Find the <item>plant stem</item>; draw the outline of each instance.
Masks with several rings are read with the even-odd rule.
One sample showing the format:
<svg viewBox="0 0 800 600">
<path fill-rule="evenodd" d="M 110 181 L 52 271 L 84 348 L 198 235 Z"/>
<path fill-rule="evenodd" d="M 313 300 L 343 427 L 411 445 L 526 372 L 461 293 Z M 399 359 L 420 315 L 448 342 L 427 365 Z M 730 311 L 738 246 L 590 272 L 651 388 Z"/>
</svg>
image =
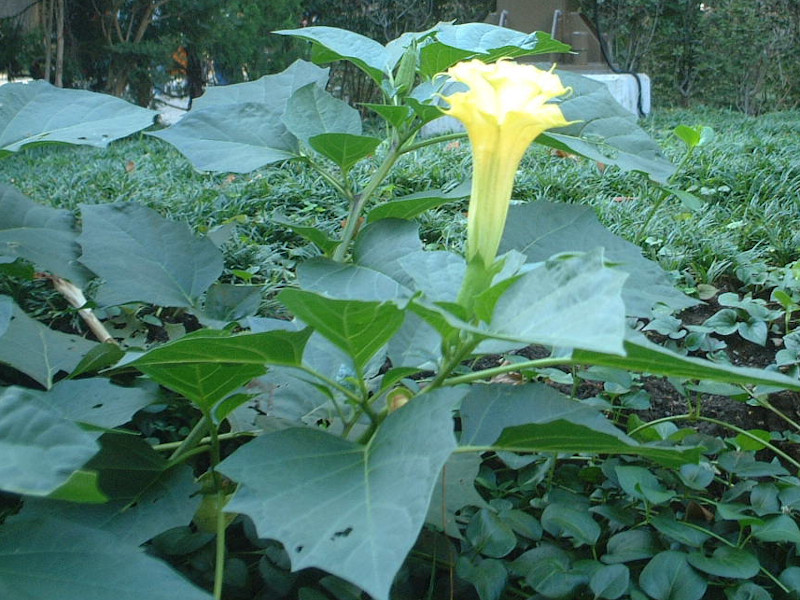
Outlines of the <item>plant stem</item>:
<svg viewBox="0 0 800 600">
<path fill-rule="evenodd" d="M 410 144 L 402 148 L 402 153 L 411 152 L 435 144 L 449 141 L 466 139 L 467 135 L 466 132 L 454 132 L 454 133 L 428 138 L 412 144 Z"/>
<path fill-rule="evenodd" d="M 243 431 L 241 432 L 233 432 L 222 434 L 218 434 L 218 440 L 224 440 L 235 439 L 241 437 L 254 437 L 260 434 L 258 431 Z M 153 450 L 158 451 L 166 451 L 178 448 L 184 443 L 185 440 L 180 442 L 172 442 L 154 445 L 152 447 Z M 210 436 L 206 436 L 198 441 L 198 445 L 205 445 L 211 442 Z"/>
<path fill-rule="evenodd" d="M 480 380 L 489 379 L 498 375 L 530 368 L 540 368 L 554 366 L 569 363 L 571 359 L 559 358 L 545 358 L 543 359 L 536 359 L 514 364 L 504 365 L 446 379 L 442 383 L 442 385 L 451 386 Z"/>
<path fill-rule="evenodd" d="M 208 428 L 210 423 L 210 419 L 205 413 L 183 441 L 178 443 L 178 446 L 168 459 L 170 463 L 174 462 L 185 453 L 191 450 L 202 442 L 203 435 Z"/>
<path fill-rule="evenodd" d="M 342 185 L 329 171 L 310 157 L 305 157 L 306 162 L 319 173 L 319 175 L 341 195 L 351 201 L 352 201 L 353 197 L 352 191 L 348 189 L 347 185 Z M 344 182 L 347 182 L 346 177 Z"/>
<path fill-rule="evenodd" d="M 671 193 L 659 187 L 661 194 L 660 198 L 655 202 L 635 237 L 634 243 L 640 246 L 647 228 L 654 217 L 657 211 L 666 199 L 670 197 Z M 667 181 L 667 185 L 671 184 L 675 177 L 683 168 L 693 154 L 693 148 L 689 148 L 677 166 L 675 172 L 671 175 Z"/>
<path fill-rule="evenodd" d="M 446 357 L 441 368 L 434 379 L 426 386 L 422 393 L 435 389 L 443 385 L 450 385 L 448 376 L 475 348 L 479 342 L 474 340 L 471 335 L 466 339 L 460 340 L 459 344 L 449 357 Z"/>
<path fill-rule="evenodd" d="M 764 407 L 772 412 L 789 424 L 796 430 L 800 431 L 800 424 L 799 424 L 793 420 L 780 410 L 778 409 L 766 399 L 760 399 L 756 398 L 760 406 Z"/>
<path fill-rule="evenodd" d="M 363 191 L 352 198 L 347 222 L 339 245 L 334 252 L 333 260 L 337 262 L 344 262 L 348 249 L 357 229 L 360 214 L 366 204 L 386 177 L 401 153 L 398 146 L 393 145 Z"/>
<path fill-rule="evenodd" d="M 627 433 L 631 436 L 640 431 L 661 423 L 679 420 L 694 420 L 712 423 L 728 429 L 759 443 L 800 470 L 800 463 L 789 455 L 770 443 L 747 431 L 732 424 L 713 418 L 700 416 L 695 414 L 687 414 L 666 417 L 645 423 Z"/>
<path fill-rule="evenodd" d="M 216 539 L 214 583 L 213 594 L 215 600 L 221 600 L 224 580 L 225 560 L 225 544 L 226 522 L 224 510 L 225 500 L 225 494 L 220 475 L 215 471 L 221 460 L 220 439 L 215 425 L 209 411 L 203 416 L 207 420 L 211 451 L 210 472 L 216 489 L 215 493 L 216 497 L 215 505 L 216 515 Z"/>
</svg>

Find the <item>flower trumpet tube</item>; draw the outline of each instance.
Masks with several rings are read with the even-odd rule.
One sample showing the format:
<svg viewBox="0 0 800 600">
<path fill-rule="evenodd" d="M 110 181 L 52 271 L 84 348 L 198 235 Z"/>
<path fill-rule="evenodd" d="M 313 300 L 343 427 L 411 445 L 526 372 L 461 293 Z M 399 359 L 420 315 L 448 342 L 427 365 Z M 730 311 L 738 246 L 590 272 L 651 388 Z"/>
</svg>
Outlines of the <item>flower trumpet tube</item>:
<svg viewBox="0 0 800 600">
<path fill-rule="evenodd" d="M 477 59 L 456 64 L 447 73 L 453 80 L 466 84 L 470 89 L 442 97 L 450 105 L 444 112 L 458 119 L 465 125 L 471 144 L 473 160 L 473 176 L 468 218 L 467 260 L 470 265 L 478 260 L 486 271 L 494 263 L 505 224 L 515 175 L 523 155 L 534 139 L 547 129 L 569 125 L 557 104 L 548 103 L 552 99 L 570 92 L 555 73 L 505 60 L 492 64 L 486 64 Z"/>
</svg>

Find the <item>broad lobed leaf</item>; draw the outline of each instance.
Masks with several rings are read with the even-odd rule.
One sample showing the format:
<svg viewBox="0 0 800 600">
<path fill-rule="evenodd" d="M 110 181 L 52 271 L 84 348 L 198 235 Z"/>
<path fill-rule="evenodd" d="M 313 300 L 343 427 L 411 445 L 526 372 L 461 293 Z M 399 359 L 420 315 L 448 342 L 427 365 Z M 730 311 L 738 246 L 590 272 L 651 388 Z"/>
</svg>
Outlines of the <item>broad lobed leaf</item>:
<svg viewBox="0 0 800 600">
<path fill-rule="evenodd" d="M 221 471 L 241 485 L 227 509 L 246 514 L 252 518 L 260 536 L 283 541 L 295 570 L 315 566 L 355 583 L 378 600 L 387 600 L 391 583 L 415 540 L 424 521 L 439 472 L 455 446 L 453 434 L 452 411 L 463 392 L 451 389 L 426 393 L 389 416 L 366 447 L 314 429 L 295 428 L 263 436 L 237 451 L 221 464 Z"/>
</svg>

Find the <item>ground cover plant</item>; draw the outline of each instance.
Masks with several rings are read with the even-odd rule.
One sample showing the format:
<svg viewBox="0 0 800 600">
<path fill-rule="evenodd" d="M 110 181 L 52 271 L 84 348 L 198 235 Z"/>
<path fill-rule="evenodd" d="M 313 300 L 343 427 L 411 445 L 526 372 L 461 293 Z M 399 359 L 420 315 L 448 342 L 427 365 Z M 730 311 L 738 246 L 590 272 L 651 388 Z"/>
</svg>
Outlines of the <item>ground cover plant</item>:
<svg viewBox="0 0 800 600">
<path fill-rule="evenodd" d="M 0 219 L 5 293 L 0 304 L 0 359 L 5 365 L 0 420 L 6 517 L 0 529 L 0 591 L 30 598 L 264 598 L 450 597 L 739 598 L 790 597 L 799 590 L 796 457 L 791 450 L 799 427 L 774 402 L 775 394 L 800 391 L 793 365 L 797 278 L 791 264 L 770 264 L 771 302 L 729 291 L 716 299 L 728 311 L 686 328 L 672 315 L 698 304 L 636 246 L 605 229 L 587 205 L 535 201 L 508 206 L 517 163 L 533 139 L 548 148 L 525 161 L 566 153 L 585 156 L 591 169 L 639 174 L 607 178 L 649 187 L 659 210 L 678 202 L 701 214 L 701 201 L 679 185 L 688 165 L 705 151 L 712 130 L 694 124 L 674 129 L 683 147 L 679 170 L 598 84 L 501 60 L 564 48 L 544 34 L 528 36 L 486 25 L 444 25 L 382 45 L 343 30 L 313 27 L 281 33 L 310 40 L 315 63 L 349 60 L 383 89 L 384 103 L 370 106 L 384 127 L 365 130 L 358 112 L 325 92 L 326 70 L 305 61 L 259 81 L 209 91 L 180 123 L 137 143 L 147 153 L 127 159 L 128 145 L 114 146 L 109 155 L 119 168 L 112 183 L 79 168 L 70 187 L 91 191 L 95 201 L 64 193 L 61 209 L 37 204 L 12 187 L 3 186 Z M 103 144 L 148 126 L 153 114 L 108 98 L 36 85 L 6 87 L 1 153 L 48 141 Z M 206 174 L 196 174 L 171 154 L 170 162 L 204 189 L 185 203 L 195 231 L 176 217 L 175 190 L 131 175 L 167 153 L 166 140 Z M 782 415 L 783 430 L 772 433 L 708 417 L 701 408 L 706 394 L 734 396 Z M 735 334 L 755 344 L 781 332 L 786 352 L 772 370 L 738 367 L 722 361 L 720 338 Z M 646 422 L 649 377 L 666 375 L 685 396 L 686 412 Z M 466 245 L 452 243 L 430 212 L 468 197 Z M 444 111 L 462 119 L 470 136 L 472 163 L 461 153 L 465 134 L 420 137 L 419 129 Z M 52 317 L 44 285 L 54 285 L 74 306 L 48 327 L 25 313 Z M 435 152 L 448 157 L 425 167 L 427 181 L 412 183 L 412 163 Z M 85 319 L 103 345 L 75 334 L 75 313 Z M 680 281 L 695 294 L 710 294 L 711 282 Z M 262 310 L 262 283 L 282 288 Z M 455 163 L 472 185 L 454 180 L 444 163 Z M 663 339 L 670 348 L 650 342 L 642 328 Z M 644 231 L 661 217 L 639 215 Z M 136 201 L 146 195 L 162 215 Z M 30 150 L 34 161 L 52 149 Z M 700 350 L 718 362 L 687 355 Z M 263 206 L 269 194 L 283 200 Z"/>
</svg>

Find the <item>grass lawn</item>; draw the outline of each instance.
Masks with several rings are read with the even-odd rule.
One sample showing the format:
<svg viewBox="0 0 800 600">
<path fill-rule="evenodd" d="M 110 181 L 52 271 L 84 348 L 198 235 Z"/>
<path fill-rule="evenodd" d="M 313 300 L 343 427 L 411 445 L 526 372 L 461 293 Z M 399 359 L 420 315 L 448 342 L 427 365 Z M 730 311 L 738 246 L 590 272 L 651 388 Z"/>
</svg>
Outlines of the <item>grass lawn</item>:
<svg viewBox="0 0 800 600">
<path fill-rule="evenodd" d="M 588 160 L 557 157 L 542 147 L 531 149 L 518 175 L 514 196 L 520 203 L 539 199 L 592 204 L 603 222 L 617 234 L 640 244 L 646 254 L 674 273 L 681 285 L 720 284 L 730 287 L 760 283 L 766 269 L 784 266 L 800 258 L 800 143 L 800 112 L 782 112 L 755 118 L 736 113 L 701 108 L 694 110 L 661 110 L 643 123 L 676 163 L 682 158 L 683 145 L 671 132 L 677 124 L 712 126 L 717 135 L 712 143 L 699 149 L 674 180 L 674 186 L 693 193 L 703 202 L 703 208 L 693 212 L 675 198 L 668 198 L 646 224 L 660 193 L 640 176 L 602 168 Z M 81 203 L 95 204 L 121 200 L 142 203 L 171 218 L 189 222 L 200 234 L 226 223 L 236 224 L 236 236 L 227 249 L 229 269 L 256 271 L 253 282 L 277 283 L 286 275 L 296 257 L 313 255 L 316 251 L 270 218 L 276 214 L 332 230 L 339 228 L 346 209 L 325 182 L 297 163 L 268 167 L 246 175 L 213 175 L 196 172 L 175 148 L 144 135 L 112 144 L 108 151 L 76 147 L 30 149 L 0 163 L 0 182 L 13 184 L 34 200 L 73 210 Z M 403 159 L 383 197 L 387 197 L 456 184 L 469 172 L 468 144 L 452 143 L 444 147 L 424 148 Z M 422 217 L 423 236 L 430 244 L 457 247 L 461 244 L 465 205 L 453 204 Z"/>
</svg>

